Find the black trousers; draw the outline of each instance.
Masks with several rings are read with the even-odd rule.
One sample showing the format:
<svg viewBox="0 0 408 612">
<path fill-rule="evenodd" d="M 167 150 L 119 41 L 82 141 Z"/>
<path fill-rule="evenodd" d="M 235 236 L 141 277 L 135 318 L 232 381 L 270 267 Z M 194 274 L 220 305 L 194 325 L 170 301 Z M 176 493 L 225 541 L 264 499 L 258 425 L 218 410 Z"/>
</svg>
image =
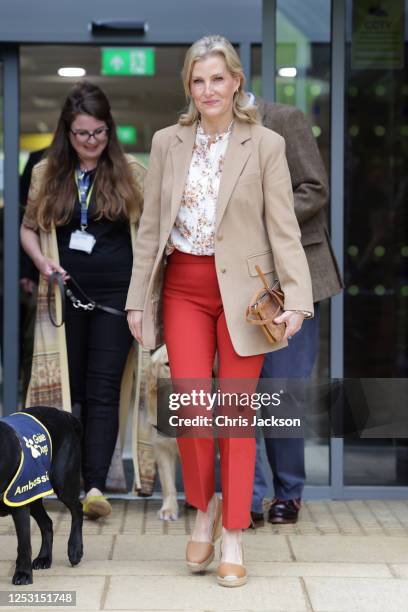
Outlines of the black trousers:
<svg viewBox="0 0 408 612">
<path fill-rule="evenodd" d="M 72 404 L 81 403 L 81 418 L 84 429 L 82 464 L 85 492 L 94 487 L 103 490 L 118 435 L 120 385 L 124 367 L 132 341 L 126 318 L 113 315 L 97 310 L 92 312 L 73 309 L 72 305 L 67 304 L 66 321 L 66 332 L 71 398 Z"/>
</svg>

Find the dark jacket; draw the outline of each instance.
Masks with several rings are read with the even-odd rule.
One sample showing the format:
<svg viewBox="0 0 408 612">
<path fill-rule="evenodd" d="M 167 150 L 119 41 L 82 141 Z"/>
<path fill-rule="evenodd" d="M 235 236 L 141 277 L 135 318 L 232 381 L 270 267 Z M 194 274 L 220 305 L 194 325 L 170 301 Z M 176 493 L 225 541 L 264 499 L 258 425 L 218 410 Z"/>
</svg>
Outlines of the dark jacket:
<svg viewBox="0 0 408 612">
<path fill-rule="evenodd" d="M 300 110 L 292 106 L 267 102 L 258 97 L 256 100 L 263 125 L 279 134 L 286 140 L 286 155 L 290 172 L 294 196 L 295 213 L 301 230 L 301 239 L 307 258 L 312 279 L 313 295 L 314 303 L 332 296 L 341 291 L 343 286 L 339 269 L 332 248 L 327 227 L 327 207 L 329 192 L 327 176 L 316 142 L 306 118 Z"/>
</svg>

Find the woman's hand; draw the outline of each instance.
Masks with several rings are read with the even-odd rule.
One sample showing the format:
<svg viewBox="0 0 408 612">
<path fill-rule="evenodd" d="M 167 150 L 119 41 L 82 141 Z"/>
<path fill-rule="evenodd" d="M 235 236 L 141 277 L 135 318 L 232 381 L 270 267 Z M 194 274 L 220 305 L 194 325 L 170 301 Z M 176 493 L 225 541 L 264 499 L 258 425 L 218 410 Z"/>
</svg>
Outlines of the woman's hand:
<svg viewBox="0 0 408 612">
<path fill-rule="evenodd" d="M 292 337 L 301 329 L 304 318 L 304 316 L 301 312 L 293 311 L 288 310 L 278 317 L 274 319 L 275 324 L 285 323 L 286 327 L 284 336 L 282 340 L 290 339 Z"/>
<path fill-rule="evenodd" d="M 142 337 L 142 323 L 143 311 L 139 310 L 129 310 L 127 314 L 127 319 L 130 331 L 135 339 L 143 346 Z"/>
<path fill-rule="evenodd" d="M 48 258 L 41 255 L 41 257 L 37 258 L 34 262 L 41 275 L 42 274 L 45 278 L 48 283 L 50 277 L 53 272 L 58 272 L 62 275 L 64 283 L 70 278 L 67 272 L 59 265 L 52 260 Z"/>
<path fill-rule="evenodd" d="M 46 257 L 42 254 L 39 235 L 33 230 L 22 223 L 20 231 L 21 242 L 24 250 L 31 259 L 42 276 L 44 276 L 48 283 L 51 273 L 56 271 L 62 274 L 64 283 L 70 278 L 67 272 L 62 267 L 52 260 Z"/>
</svg>

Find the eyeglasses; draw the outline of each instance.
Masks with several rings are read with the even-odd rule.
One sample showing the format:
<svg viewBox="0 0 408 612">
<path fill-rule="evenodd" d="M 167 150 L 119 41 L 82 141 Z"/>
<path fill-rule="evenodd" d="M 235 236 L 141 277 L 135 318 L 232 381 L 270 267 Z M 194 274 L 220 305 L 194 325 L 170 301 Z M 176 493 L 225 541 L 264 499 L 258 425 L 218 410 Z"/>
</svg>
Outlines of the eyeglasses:
<svg viewBox="0 0 408 612">
<path fill-rule="evenodd" d="M 76 130 L 70 129 L 70 131 L 80 142 L 84 143 L 89 141 L 93 137 L 96 141 L 101 142 L 107 139 L 108 135 L 109 129 L 108 127 L 101 127 L 91 132 L 91 131 L 80 129 Z"/>
</svg>

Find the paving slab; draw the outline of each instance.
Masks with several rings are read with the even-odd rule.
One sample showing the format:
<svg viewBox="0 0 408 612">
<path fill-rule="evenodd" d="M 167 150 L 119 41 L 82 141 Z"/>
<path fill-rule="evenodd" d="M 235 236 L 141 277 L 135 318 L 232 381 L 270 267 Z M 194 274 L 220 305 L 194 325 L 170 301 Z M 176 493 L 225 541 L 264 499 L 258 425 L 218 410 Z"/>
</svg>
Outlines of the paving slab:
<svg viewBox="0 0 408 612">
<path fill-rule="evenodd" d="M 45 504 L 54 524 L 55 539 L 53 568 L 34 572 L 34 583 L 24 590 L 66 590 L 70 584 L 80 598 L 74 612 L 104 609 L 114 610 L 197 611 L 201 612 L 243 610 L 290 612 L 294 610 L 313 612 L 377 612 L 408 611 L 408 537 L 408 501 L 305 502 L 303 506 L 300 521 L 295 525 L 274 526 L 267 523 L 260 529 L 246 531 L 244 535 L 245 557 L 250 581 L 241 589 L 224 589 L 216 583 L 215 575 L 219 554 L 219 542 L 214 563 L 203 576 L 191 576 L 185 564 L 185 545 L 194 521 L 194 512 L 185 510 L 181 503 L 179 520 L 171 523 L 160 521 L 155 514 L 161 504 L 159 500 L 113 501 L 114 513 L 105 519 L 97 521 L 84 520 L 85 557 L 78 567 L 71 568 L 66 553 L 71 516 L 58 501 L 50 500 Z M 11 585 L 17 546 L 12 517 L 4 517 L 0 522 L 0 590 L 23 589 Z M 32 537 L 33 557 L 39 552 L 40 540 L 37 525 L 32 521 Z"/>
<path fill-rule="evenodd" d="M 104 577 L 94 576 L 83 577 L 79 576 L 70 577 L 66 576 L 60 577 L 52 577 L 52 583 L 44 572 L 42 576 L 40 571 L 34 571 L 34 584 L 25 586 L 15 586 L 9 581 L 0 580 L 0 591 L 7 591 L 21 592 L 28 591 L 55 591 L 59 590 L 66 591 L 76 591 L 76 597 L 77 607 L 60 607 L 53 609 L 53 612 L 57 609 L 68 610 L 73 610 L 77 612 L 77 608 L 82 608 L 88 610 L 99 610 L 106 579 Z M 51 607 L 29 606 L 13 606 L 7 610 L 41 611 L 51 610 Z M 1 610 L 8 609 L 2 607 Z"/>
<path fill-rule="evenodd" d="M 14 570 L 14 560 L 12 561 L 0 561 L 0 579 L 2 579 L 6 576 L 10 576 L 11 578 L 12 573 L 13 568 Z M 18 556 L 16 552 L 15 557 Z"/>
<path fill-rule="evenodd" d="M 108 559 L 113 544 L 114 536 L 108 535 L 103 535 L 93 536 L 84 534 L 84 557 L 82 563 L 86 560 L 103 560 Z M 0 536 L 0 560 L 4 561 L 8 560 L 15 561 L 17 553 L 17 538 L 14 536 Z M 65 560 L 69 566 L 67 554 L 68 537 L 64 536 L 55 536 L 53 544 L 53 556 L 55 560 Z M 40 550 L 41 540 L 40 535 L 33 535 L 31 538 L 33 559 L 35 558 Z"/>
<path fill-rule="evenodd" d="M 408 608 L 408 581 L 393 579 L 329 578 L 318 578 L 306 577 L 304 581 L 314 612 L 405 612 Z"/>
<path fill-rule="evenodd" d="M 0 521 L 0 536 L 3 535 L 10 535 L 15 532 L 15 530 L 13 522 L 11 518 L 12 517 L 7 516 L 6 517 L 2 517 Z"/>
<path fill-rule="evenodd" d="M 145 560 L 121 560 L 90 560 L 82 562 L 77 566 L 68 570 L 74 574 L 81 576 L 150 576 L 187 576 L 186 564 L 181 560 L 176 561 L 167 559 Z M 48 576 L 63 576 L 67 574 L 67 566 L 59 561 L 54 561 L 52 567 L 46 571 Z"/>
<path fill-rule="evenodd" d="M 403 577 L 408 577 L 408 566 L 395 566 L 394 573 L 387 564 L 312 563 L 280 562 L 266 562 L 252 561 L 247 563 L 248 572 L 251 576 L 262 577 L 303 577 L 307 576 L 324 577 L 346 577 L 389 578 L 396 575 Z M 73 568 L 63 561 L 54 559 L 52 567 L 44 571 L 47 576 L 146 576 L 185 576 L 189 574 L 183 561 L 165 560 L 160 559 L 147 561 L 148 560 L 92 560 L 84 561 L 77 566 Z M 5 561 L 0 567 L 1 576 L 11 576 L 14 564 Z M 216 569 L 216 561 L 211 568 Z"/>
<path fill-rule="evenodd" d="M 96 521 L 92 521 L 84 520 L 83 527 L 83 536 L 94 536 L 98 535 L 102 533 L 106 535 L 113 532 L 109 528 L 102 526 L 102 522 Z M 64 537 L 68 539 L 70 532 L 71 526 L 71 522 L 68 517 L 56 525 L 55 522 L 53 527 L 55 536 L 60 536 Z M 32 534 L 39 534 L 39 529 L 34 529 L 36 530 L 32 530 Z M 117 533 L 117 527 L 114 532 Z"/>
<path fill-rule="evenodd" d="M 180 561 L 185 559 L 185 551 L 187 539 L 186 535 L 170 535 L 166 536 L 151 534 L 140 535 L 136 534 L 133 539 L 127 535 L 118 535 L 116 539 L 112 558 L 118 560 L 152 560 L 156 559 Z M 254 537 L 245 532 L 243 540 L 245 549 L 245 558 L 247 562 L 260 560 L 273 561 L 291 561 L 291 555 L 287 540 L 284 536 L 274 536 L 270 538 Z M 217 545 L 216 555 L 219 554 Z"/>
<path fill-rule="evenodd" d="M 288 536 L 297 562 L 329 562 L 370 563 L 376 562 L 385 563 L 402 563 L 408 559 L 408 538 L 369 536 L 371 537 L 353 536 L 328 535 L 324 536 Z"/>
<path fill-rule="evenodd" d="M 144 511 L 143 507 L 140 502 L 136 502 L 136 509 L 131 506 L 128 509 L 124 518 L 122 529 L 124 533 L 129 531 L 134 532 L 140 533 L 145 520 Z"/>
<path fill-rule="evenodd" d="M 407 563 L 399 564 L 392 564 L 388 567 L 390 567 L 390 571 L 396 576 L 400 578 L 404 578 L 408 579 L 408 561 Z"/>
<path fill-rule="evenodd" d="M 371 564 L 359 563 L 324 563 L 280 562 L 266 562 L 252 561 L 248 564 L 248 569 L 253 576 L 292 576 L 303 577 L 307 576 L 324 577 L 344 577 L 391 578 L 393 575 L 391 569 L 387 564 L 375 563 Z"/>
<path fill-rule="evenodd" d="M 253 610 L 259 612 L 302 612 L 307 610 L 307 605 L 300 581 L 295 578 L 252 578 L 245 586 L 235 589 L 228 589 L 217 585 L 215 574 L 206 574 L 201 576 L 171 577 L 163 577 L 159 579 L 152 577 L 136 577 L 130 581 L 123 577 L 112 577 L 110 583 L 105 605 L 105 610 L 154 610 L 161 609 L 182 611 L 195 609 L 216 611 Z"/>
</svg>

